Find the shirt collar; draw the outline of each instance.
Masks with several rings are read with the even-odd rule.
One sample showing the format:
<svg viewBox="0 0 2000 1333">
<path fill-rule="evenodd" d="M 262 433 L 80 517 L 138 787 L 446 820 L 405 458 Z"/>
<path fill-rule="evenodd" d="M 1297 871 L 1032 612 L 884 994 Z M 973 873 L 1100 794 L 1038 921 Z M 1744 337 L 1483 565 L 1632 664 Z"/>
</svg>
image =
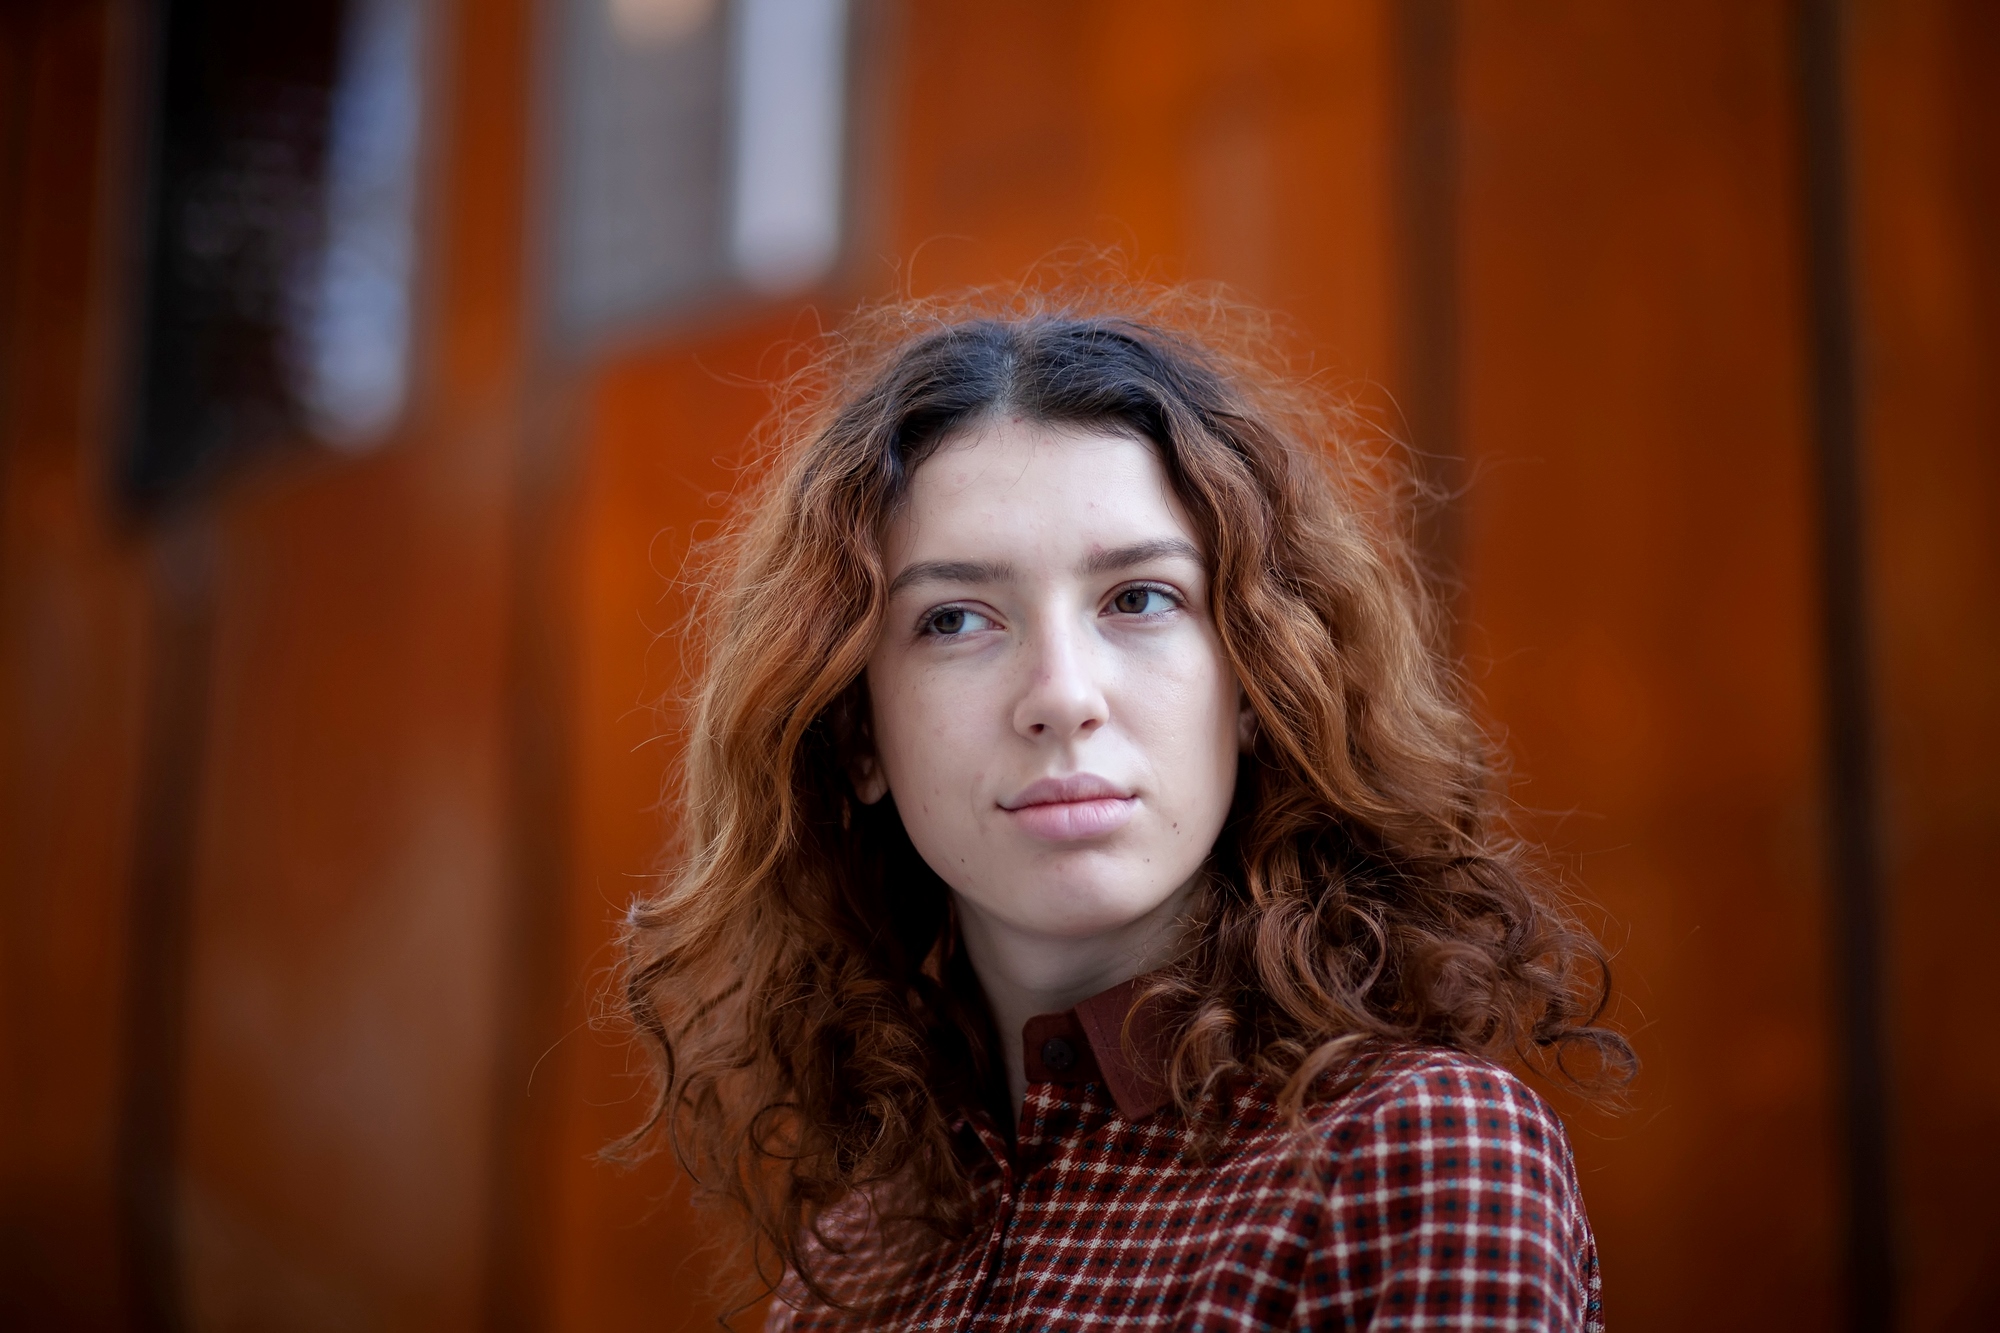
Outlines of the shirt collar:
<svg viewBox="0 0 2000 1333">
<path fill-rule="evenodd" d="M 1102 1083 L 1108 1088 L 1122 1116 L 1135 1122 L 1161 1109 L 1172 1100 L 1165 1073 L 1171 1043 L 1159 1002 L 1137 1002 L 1147 977 L 1135 977 L 1099 993 L 1065 1012 L 1033 1016 L 1024 1026 L 1023 1056 L 1027 1081 L 1069 1084 Z"/>
</svg>

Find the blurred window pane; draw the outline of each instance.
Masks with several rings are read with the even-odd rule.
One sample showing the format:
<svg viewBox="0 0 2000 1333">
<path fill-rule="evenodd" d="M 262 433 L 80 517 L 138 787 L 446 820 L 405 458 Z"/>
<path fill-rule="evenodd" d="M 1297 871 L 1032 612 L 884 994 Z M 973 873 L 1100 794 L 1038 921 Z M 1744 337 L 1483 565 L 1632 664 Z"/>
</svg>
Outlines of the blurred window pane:
<svg viewBox="0 0 2000 1333">
<path fill-rule="evenodd" d="M 315 273 L 309 268 L 300 289 L 295 321 L 301 352 L 296 369 L 298 389 L 316 433 L 335 444 L 356 445 L 378 438 L 399 416 L 408 387 L 415 249 L 417 127 L 419 119 L 419 19 L 416 0 L 350 0 L 341 76 L 331 108 L 325 209 L 326 235 Z"/>
<path fill-rule="evenodd" d="M 568 9 L 557 177 L 561 317 L 573 333 L 624 322 L 688 298 L 712 285 L 719 228 L 724 29 L 716 0 L 571 0 Z"/>
<path fill-rule="evenodd" d="M 554 168 L 555 315 L 561 332 L 572 339 L 643 324 L 744 286 L 772 293 L 806 286 L 823 274 L 839 252 L 845 129 L 847 4 L 837 0 L 563 0 Z"/>
<path fill-rule="evenodd" d="M 159 8 L 155 131 L 137 429 L 126 482 L 140 500 L 157 499 L 245 454 L 303 437 L 344 448 L 366 447 L 394 427 L 407 397 L 411 354 L 423 0 L 292 0 L 281 6 L 242 0 L 173 0 Z"/>
<path fill-rule="evenodd" d="M 782 290 L 811 282 L 831 264 L 839 246 L 847 25 L 844 0 L 741 0 L 736 59 L 736 138 L 732 254 L 741 277 L 756 289 Z"/>
</svg>

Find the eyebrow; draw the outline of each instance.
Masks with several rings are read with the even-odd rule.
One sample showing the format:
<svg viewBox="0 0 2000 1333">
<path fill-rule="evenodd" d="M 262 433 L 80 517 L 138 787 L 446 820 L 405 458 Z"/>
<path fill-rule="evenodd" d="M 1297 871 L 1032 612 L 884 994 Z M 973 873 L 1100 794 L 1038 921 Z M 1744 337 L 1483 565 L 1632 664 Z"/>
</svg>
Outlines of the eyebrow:
<svg viewBox="0 0 2000 1333">
<path fill-rule="evenodd" d="M 902 570 L 891 583 L 888 591 L 890 595 L 919 583 L 943 582 L 973 584 L 990 584 L 1004 582 L 1015 576 L 1014 566 L 1003 562 L 944 560 L 916 562 Z M 1200 553 L 1194 544 L 1182 538 L 1162 538 L 1094 552 L 1083 562 L 1082 573 L 1095 574 L 1121 570 L 1161 559 L 1181 558 L 1199 563 Z"/>
<path fill-rule="evenodd" d="M 1015 571 L 1011 565 L 1001 562 L 965 561 L 925 561 L 910 565 L 897 575 L 888 589 L 890 595 L 915 584 L 930 582 L 946 582 L 980 584 L 1003 582 L 1013 577 Z"/>
<path fill-rule="evenodd" d="M 1182 558 L 1200 564 L 1200 552 L 1192 542 L 1182 538 L 1161 538 L 1093 553 L 1083 564 L 1083 572 L 1091 574 L 1117 571 L 1161 559 Z"/>
</svg>

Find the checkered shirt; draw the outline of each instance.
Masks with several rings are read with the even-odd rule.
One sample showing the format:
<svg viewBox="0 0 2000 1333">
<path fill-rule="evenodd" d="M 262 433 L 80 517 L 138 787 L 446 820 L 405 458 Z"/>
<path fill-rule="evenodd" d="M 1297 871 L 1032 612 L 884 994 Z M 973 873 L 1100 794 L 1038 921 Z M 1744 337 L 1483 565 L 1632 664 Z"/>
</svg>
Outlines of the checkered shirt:
<svg viewBox="0 0 2000 1333">
<path fill-rule="evenodd" d="M 1358 1085 L 1310 1110 L 1304 1136 L 1282 1126 L 1270 1088 L 1253 1083 L 1235 1095 L 1221 1150 L 1197 1157 L 1192 1131 L 1155 1079 L 1134 1072 L 1116 1042 L 1126 998 L 1107 993 L 1069 1013 L 1032 1019 L 1027 1029 L 1029 1086 L 1012 1146 L 982 1115 L 963 1120 L 983 1223 L 968 1237 L 928 1251 L 912 1265 L 860 1243 L 823 1256 L 820 1279 L 850 1304 L 874 1303 L 873 1319 L 814 1304 L 789 1282 L 769 1309 L 766 1333 L 875 1327 L 933 1330 L 1601 1330 L 1597 1256 L 1561 1123 L 1541 1099 L 1502 1067 L 1452 1051 L 1424 1047 L 1387 1054 Z"/>
</svg>

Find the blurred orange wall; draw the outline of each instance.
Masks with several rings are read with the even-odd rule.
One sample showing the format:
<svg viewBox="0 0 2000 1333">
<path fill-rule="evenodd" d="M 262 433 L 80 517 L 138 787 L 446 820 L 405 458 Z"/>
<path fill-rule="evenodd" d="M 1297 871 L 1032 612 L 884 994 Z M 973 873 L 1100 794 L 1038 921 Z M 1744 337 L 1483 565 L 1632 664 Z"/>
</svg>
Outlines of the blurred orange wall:
<svg viewBox="0 0 2000 1333">
<path fill-rule="evenodd" d="M 152 523 L 135 522 L 115 500 L 136 193 L 133 124 L 147 10 L 131 3 L 43 0 L 6 8 L 7 221 L 4 533 L 5 818 L 0 871 L 4 967 L 0 1324 L 23 1328 L 456 1328 L 484 1323 L 515 852 L 510 707 L 521 425 L 525 8 L 506 0 L 445 10 L 434 185 L 420 396 L 402 436 L 367 458 L 304 457 L 250 470 Z M 185 877 L 184 898 L 162 919 L 151 908 L 161 874 Z M 162 688 L 177 653 L 200 670 Z M 164 1201 L 147 1179 L 162 1164 L 174 1177 Z M 138 981 L 156 956 L 165 984 Z"/>
<path fill-rule="evenodd" d="M 711 1222 L 686 1210 L 665 1163 L 614 1173 L 590 1155 L 640 1114 L 639 1067 L 600 1015 L 613 923 L 655 862 L 669 727 L 650 705 L 677 682 L 675 565 L 725 493 L 780 345 L 870 296 L 1013 278 L 1073 241 L 1114 245 L 1159 277 L 1219 278 L 1286 315 L 1314 366 L 1398 431 L 1407 419 L 1464 489 L 1449 522 L 1468 677 L 1516 756 L 1517 798 L 1618 949 L 1619 1012 L 1646 1064 L 1626 1115 L 1571 1115 L 1614 1328 L 1840 1327 L 1843 1153 L 1827 880 L 1825 678 L 1794 11 L 1783 4 L 1553 5 L 928 3 L 866 7 L 862 231 L 842 272 L 809 302 L 742 306 L 573 364 L 537 340 L 528 306 L 532 15 L 525 0 L 449 6 L 425 389 L 407 436 L 376 456 L 243 475 L 161 530 L 122 524 L 106 501 L 107 395 L 124 298 L 108 241 L 124 189 L 117 115 L 131 12 L 100 0 L 44 0 L 5 16 L 8 134 L 0 399 L 0 799 L 0 1306 L 43 1328 L 146 1322 L 121 1246 L 117 1137 L 130 1021 L 117 998 L 146 939 L 127 938 L 165 568 L 187 542 L 211 553 L 213 607 L 178 1107 L 180 1297 L 200 1327 L 665 1329 L 713 1326 Z M 2000 399 L 2000 160 L 2000 23 L 1974 0 L 1856 0 L 1848 26 L 1870 607 L 1884 867 L 1901 1328 L 2000 1326 L 2000 1004 L 1978 950 L 2000 934 L 1994 863 L 2000 743 Z M 1447 13 L 1458 160 L 1446 195 L 1410 194 L 1410 88 L 1425 50 L 1416 15 Z M 1444 237 L 1453 329 L 1442 361 L 1427 352 L 1421 235 Z M 1444 199 L 1450 225 L 1428 228 L 1411 207 Z"/>
</svg>

